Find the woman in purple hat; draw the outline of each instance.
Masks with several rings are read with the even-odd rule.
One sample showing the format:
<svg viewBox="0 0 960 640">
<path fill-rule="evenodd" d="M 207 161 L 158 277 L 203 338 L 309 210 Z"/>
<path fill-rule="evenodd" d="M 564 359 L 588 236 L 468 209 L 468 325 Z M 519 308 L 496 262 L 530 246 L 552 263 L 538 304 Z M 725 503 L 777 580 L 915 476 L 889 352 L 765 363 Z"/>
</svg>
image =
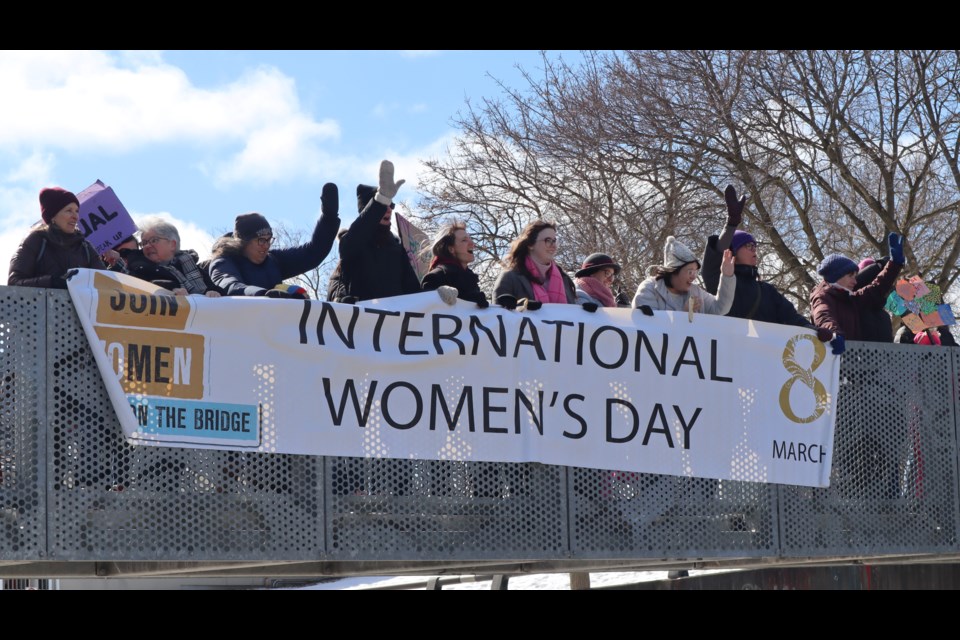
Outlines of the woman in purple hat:
<svg viewBox="0 0 960 640">
<path fill-rule="evenodd" d="M 79 227 L 79 201 L 75 194 L 59 187 L 42 188 L 39 195 L 42 222 L 26 236 L 11 259 L 7 285 L 67 289 L 66 278 L 70 269 L 79 268 L 106 269 L 105 265 L 94 248 L 85 238 Z"/>
</svg>

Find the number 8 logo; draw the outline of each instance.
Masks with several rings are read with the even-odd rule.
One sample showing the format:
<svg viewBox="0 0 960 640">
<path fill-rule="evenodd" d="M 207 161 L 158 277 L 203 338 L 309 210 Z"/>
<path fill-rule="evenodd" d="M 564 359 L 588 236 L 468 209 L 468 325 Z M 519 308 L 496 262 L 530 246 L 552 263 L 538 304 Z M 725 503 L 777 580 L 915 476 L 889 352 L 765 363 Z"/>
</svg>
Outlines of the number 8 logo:
<svg viewBox="0 0 960 640">
<path fill-rule="evenodd" d="M 829 401 L 827 390 L 821 381 L 812 374 L 823 362 L 826 356 L 826 347 L 813 335 L 801 334 L 793 337 L 788 341 L 783 353 L 783 365 L 791 376 L 781 389 L 779 396 L 779 402 L 784 415 L 791 421 L 802 424 L 809 423 L 819 418 L 827 408 Z M 809 417 L 799 417 L 794 413 L 790 404 L 790 393 L 795 382 L 801 382 L 813 392 L 816 403 L 814 411 Z M 814 357 L 809 369 L 805 369 L 795 361 L 796 344 L 801 340 L 807 340 L 813 343 Z"/>
</svg>

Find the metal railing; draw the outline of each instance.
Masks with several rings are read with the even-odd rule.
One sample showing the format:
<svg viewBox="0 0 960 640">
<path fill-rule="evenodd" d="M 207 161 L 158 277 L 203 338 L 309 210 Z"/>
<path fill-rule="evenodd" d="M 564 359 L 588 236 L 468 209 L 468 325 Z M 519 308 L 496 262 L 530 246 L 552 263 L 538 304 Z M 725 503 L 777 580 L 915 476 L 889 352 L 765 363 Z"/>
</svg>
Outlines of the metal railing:
<svg viewBox="0 0 960 640">
<path fill-rule="evenodd" d="M 329 573 L 393 566 L 448 567 L 459 572 L 498 573 L 511 564 L 664 566 L 668 563 L 722 561 L 743 564 L 877 556 L 947 556 L 959 554 L 956 414 L 959 349 L 851 342 L 843 359 L 831 483 L 826 489 L 641 474 L 542 465 L 317 457 L 132 446 L 126 444 L 67 292 L 0 286 L 0 564 L 44 563 L 47 575 L 61 575 L 72 562 L 75 573 L 108 571 L 106 563 L 149 563 L 150 568 L 239 563 L 249 567 L 285 563 L 317 563 Z"/>
</svg>

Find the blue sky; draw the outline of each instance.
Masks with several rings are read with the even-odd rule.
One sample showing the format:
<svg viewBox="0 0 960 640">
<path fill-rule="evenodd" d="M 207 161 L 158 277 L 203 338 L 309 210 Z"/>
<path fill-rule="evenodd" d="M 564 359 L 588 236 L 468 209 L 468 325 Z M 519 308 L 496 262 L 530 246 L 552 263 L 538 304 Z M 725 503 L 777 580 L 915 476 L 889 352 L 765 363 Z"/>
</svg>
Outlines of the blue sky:
<svg viewBox="0 0 960 640">
<path fill-rule="evenodd" d="M 378 162 L 386 157 L 397 164 L 397 177 L 408 179 L 397 200 L 415 202 L 422 159 L 439 156 L 455 134 L 450 120 L 467 102 L 502 95 L 494 77 L 513 87 L 525 86 L 516 65 L 534 72 L 542 65 L 537 51 L 261 51 L 37 52 L 0 52 L 0 86 L 4 87 L 0 110 L 0 259 L 4 271 L 14 250 L 39 217 L 38 191 L 53 184 L 78 192 L 99 179 L 112 187 L 135 219 L 152 214 L 169 216 L 180 229 L 184 245 L 206 256 L 213 236 L 231 228 L 236 214 L 255 210 L 291 228 L 311 229 L 319 211 L 321 186 L 329 180 L 338 184 L 341 194 L 341 216 L 346 224 L 355 216 L 355 187 L 358 182 L 376 184 Z M 572 61 L 580 56 L 576 52 L 548 52 Z"/>
</svg>

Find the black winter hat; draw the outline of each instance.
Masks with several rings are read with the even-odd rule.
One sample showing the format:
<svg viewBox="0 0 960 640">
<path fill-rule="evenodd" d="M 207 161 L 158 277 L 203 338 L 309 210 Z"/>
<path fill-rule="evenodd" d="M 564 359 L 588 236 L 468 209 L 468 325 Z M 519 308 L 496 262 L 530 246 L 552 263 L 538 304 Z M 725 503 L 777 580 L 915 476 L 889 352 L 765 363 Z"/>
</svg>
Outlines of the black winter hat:
<svg viewBox="0 0 960 640">
<path fill-rule="evenodd" d="M 600 253 L 593 253 L 583 263 L 581 269 L 575 273 L 575 277 L 580 278 L 588 276 L 601 269 L 608 268 L 613 268 L 615 271 L 615 275 L 619 273 L 621 269 L 620 265 L 614 262 L 610 256 Z"/>
<path fill-rule="evenodd" d="M 272 235 L 272 229 L 265 217 L 258 213 L 254 213 L 241 214 L 236 217 L 235 224 L 234 236 L 244 241 L 250 240 L 262 235 Z"/>
<path fill-rule="evenodd" d="M 370 200 L 376 195 L 377 187 L 361 184 L 360 183 L 357 187 L 358 212 L 362 212 Z"/>
</svg>

